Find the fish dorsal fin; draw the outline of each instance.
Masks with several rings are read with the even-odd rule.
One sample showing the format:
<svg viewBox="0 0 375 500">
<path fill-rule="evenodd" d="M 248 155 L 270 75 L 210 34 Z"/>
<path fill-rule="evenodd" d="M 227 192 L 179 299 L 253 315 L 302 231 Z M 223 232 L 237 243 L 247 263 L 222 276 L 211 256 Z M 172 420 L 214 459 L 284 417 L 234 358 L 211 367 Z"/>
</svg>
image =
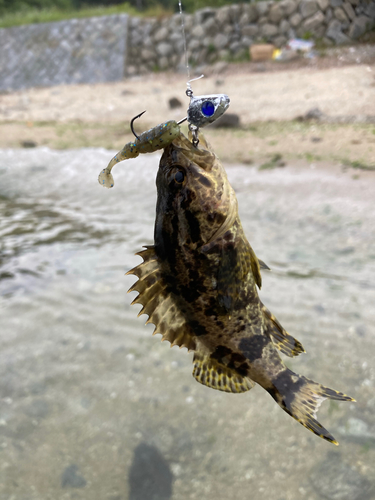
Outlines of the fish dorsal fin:
<svg viewBox="0 0 375 500">
<path fill-rule="evenodd" d="M 273 314 L 262 304 L 261 305 L 264 322 L 264 333 L 270 336 L 275 346 L 284 354 L 290 357 L 293 357 L 305 352 L 304 348 L 300 342 L 289 334 L 281 325 Z"/>
<path fill-rule="evenodd" d="M 147 246 L 144 250 L 137 253 L 145 261 L 134 268 L 130 270 L 127 274 L 133 274 L 139 278 L 137 282 L 132 285 L 128 292 L 136 291 L 140 294 L 133 300 L 132 304 L 141 304 L 143 307 L 138 315 L 147 314 L 149 317 L 146 323 L 153 323 L 155 327 L 153 334 L 159 333 L 162 334 L 162 341 L 167 340 L 171 343 L 171 347 L 177 344 L 180 348 L 185 347 L 189 350 L 194 350 L 196 346 L 193 331 L 179 310 L 172 293 L 167 290 L 167 286 L 163 279 L 158 260 L 153 246 Z"/>
<path fill-rule="evenodd" d="M 251 389 L 255 384 L 250 378 L 242 376 L 234 370 L 223 365 L 216 360 L 199 352 L 195 352 L 193 362 L 194 364 L 193 375 L 198 382 L 208 387 L 226 392 L 237 393 L 245 392 Z"/>
</svg>

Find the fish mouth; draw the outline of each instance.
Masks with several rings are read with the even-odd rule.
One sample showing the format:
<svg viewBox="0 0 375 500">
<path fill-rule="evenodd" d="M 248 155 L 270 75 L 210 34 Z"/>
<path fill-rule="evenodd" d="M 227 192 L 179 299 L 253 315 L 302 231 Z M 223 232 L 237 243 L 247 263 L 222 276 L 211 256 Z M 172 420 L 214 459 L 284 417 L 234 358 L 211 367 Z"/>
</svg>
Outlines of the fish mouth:
<svg viewBox="0 0 375 500">
<path fill-rule="evenodd" d="M 203 147 L 199 148 L 195 146 L 191 143 L 192 137 L 190 130 L 189 133 L 189 139 L 185 137 L 182 133 L 172 142 L 172 146 L 177 150 L 181 152 L 188 160 L 196 164 L 200 168 L 208 172 L 212 170 L 216 157 L 210 146 L 204 137 L 200 132 L 199 135 L 199 145 Z"/>
</svg>

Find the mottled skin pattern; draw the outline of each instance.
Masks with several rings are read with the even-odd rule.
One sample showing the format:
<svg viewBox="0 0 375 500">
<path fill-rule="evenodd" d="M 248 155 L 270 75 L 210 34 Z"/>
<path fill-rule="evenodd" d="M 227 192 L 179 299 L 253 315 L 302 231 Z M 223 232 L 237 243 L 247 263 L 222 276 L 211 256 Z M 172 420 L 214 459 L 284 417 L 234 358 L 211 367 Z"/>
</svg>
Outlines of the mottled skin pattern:
<svg viewBox="0 0 375 500">
<path fill-rule="evenodd" d="M 140 313 L 149 315 L 149 321 L 155 324 L 155 333 L 160 333 L 174 345 L 185 346 L 195 351 L 193 376 L 201 383 L 213 388 L 230 392 L 245 392 L 256 383 L 262 386 L 284 410 L 317 435 L 336 444 L 335 438 L 315 420 L 315 413 L 324 399 L 352 400 L 347 396 L 327 388 L 294 373 L 286 367 L 279 355 L 278 350 L 292 357 L 304 351 L 302 345 L 287 333 L 260 301 L 257 290 L 261 285 L 260 264 L 245 236 L 238 214 L 236 196 L 219 161 L 201 135 L 199 148 L 195 148 L 182 134 L 165 149 L 160 164 L 157 179 L 158 193 L 155 228 L 155 245 L 141 252 L 144 262 L 129 272 L 140 278 L 131 289 L 140 292 L 134 302 L 144 305 Z"/>
</svg>

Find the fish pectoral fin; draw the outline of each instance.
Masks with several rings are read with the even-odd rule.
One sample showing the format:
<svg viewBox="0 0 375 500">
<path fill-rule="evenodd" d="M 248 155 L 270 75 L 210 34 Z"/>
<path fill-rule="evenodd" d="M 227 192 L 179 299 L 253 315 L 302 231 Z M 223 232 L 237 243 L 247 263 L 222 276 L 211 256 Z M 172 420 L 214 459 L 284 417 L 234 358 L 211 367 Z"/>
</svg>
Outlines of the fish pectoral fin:
<svg viewBox="0 0 375 500">
<path fill-rule="evenodd" d="M 149 317 L 146 323 L 153 323 L 155 327 L 153 334 L 160 333 L 162 336 L 162 341 L 168 340 L 172 346 L 177 345 L 180 347 L 185 347 L 189 350 L 195 350 L 196 346 L 195 337 L 191 328 L 180 311 L 175 296 L 169 292 L 162 276 L 158 260 L 153 246 L 148 246 L 146 249 L 138 253 L 144 260 L 141 264 L 130 270 L 127 274 L 133 274 L 139 278 L 128 291 L 136 291 L 140 294 L 133 300 L 132 304 L 137 303 L 143 306 L 139 314 L 147 314 Z"/>
<path fill-rule="evenodd" d="M 262 279 L 260 272 L 260 266 L 255 253 L 248 241 L 244 238 L 237 242 L 231 248 L 224 248 L 220 257 L 220 263 L 217 275 L 217 280 L 218 302 L 222 306 L 229 312 L 235 307 L 236 299 L 240 294 L 243 289 L 245 280 L 249 273 L 251 272 L 258 287 L 261 288 Z"/>
<path fill-rule="evenodd" d="M 256 283 L 259 289 L 261 289 L 262 281 L 260 270 L 261 268 L 260 263 L 254 251 L 250 245 L 251 244 L 247 244 L 249 245 L 250 261 L 251 269 Z"/>
<path fill-rule="evenodd" d="M 261 270 L 271 270 L 268 266 L 263 260 L 259 259 L 258 258 L 259 265 Z"/>
<path fill-rule="evenodd" d="M 264 333 L 270 337 L 272 341 L 276 348 L 289 357 L 293 357 L 305 352 L 304 348 L 300 342 L 289 334 L 281 325 L 273 314 L 262 304 L 261 306 L 263 314 L 264 322 Z"/>
<path fill-rule="evenodd" d="M 209 356 L 195 351 L 193 362 L 194 364 L 193 375 L 196 380 L 202 384 L 208 387 L 226 392 L 237 393 L 245 392 L 251 389 L 255 384 L 249 377 L 243 376 L 237 373 L 235 369 L 228 368 Z"/>
</svg>

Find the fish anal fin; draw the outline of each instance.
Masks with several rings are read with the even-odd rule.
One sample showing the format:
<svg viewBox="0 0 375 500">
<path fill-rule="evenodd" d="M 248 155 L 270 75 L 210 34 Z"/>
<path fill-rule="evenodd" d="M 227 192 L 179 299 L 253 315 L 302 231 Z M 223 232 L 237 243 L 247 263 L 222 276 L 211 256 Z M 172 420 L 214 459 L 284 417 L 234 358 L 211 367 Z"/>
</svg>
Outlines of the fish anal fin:
<svg viewBox="0 0 375 500">
<path fill-rule="evenodd" d="M 245 392 L 251 389 L 255 384 L 250 378 L 242 376 L 234 370 L 223 365 L 216 360 L 199 352 L 195 352 L 193 361 L 194 365 L 193 371 L 193 375 L 196 380 L 202 384 L 208 387 L 226 392 L 237 393 Z"/>
<path fill-rule="evenodd" d="M 275 347 L 279 350 L 284 354 L 290 357 L 293 357 L 305 352 L 305 350 L 300 342 L 289 334 L 281 325 L 273 314 L 262 304 L 262 308 L 264 323 L 264 333 L 270 336 Z"/>
<path fill-rule="evenodd" d="M 273 383 L 273 388 L 267 390 L 283 410 L 308 429 L 320 437 L 334 444 L 338 445 L 336 439 L 316 420 L 316 414 L 322 402 L 326 399 L 332 399 L 340 401 L 354 401 L 351 397 L 296 374 L 287 368 L 279 373 Z"/>
<path fill-rule="evenodd" d="M 140 304 L 143 306 L 138 315 L 146 314 L 149 316 L 146 323 L 153 323 L 155 326 L 154 334 L 159 333 L 162 335 L 162 340 L 168 340 L 172 346 L 177 345 L 180 347 L 185 347 L 189 350 L 194 350 L 196 346 L 195 340 L 195 336 L 192 329 L 180 311 L 177 303 L 177 299 L 172 292 L 169 291 L 163 278 L 159 263 L 153 246 L 148 246 L 143 251 L 136 253 L 144 259 L 142 263 L 130 270 L 127 274 L 133 274 L 139 278 L 130 288 L 129 291 L 136 291 L 139 293 L 132 302 L 132 304 Z"/>
</svg>

